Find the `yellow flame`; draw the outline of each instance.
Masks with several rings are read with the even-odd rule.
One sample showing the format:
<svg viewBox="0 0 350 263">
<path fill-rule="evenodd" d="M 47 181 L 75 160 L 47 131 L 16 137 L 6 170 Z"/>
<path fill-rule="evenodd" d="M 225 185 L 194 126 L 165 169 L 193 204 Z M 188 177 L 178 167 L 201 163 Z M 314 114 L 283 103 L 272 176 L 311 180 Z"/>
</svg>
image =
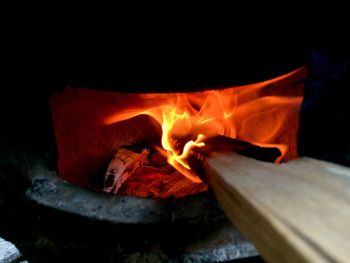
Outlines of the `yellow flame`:
<svg viewBox="0 0 350 263">
<path fill-rule="evenodd" d="M 181 114 L 176 113 L 176 108 L 167 112 L 163 112 L 162 131 L 162 136 L 161 140 L 162 146 L 167 152 L 168 162 L 176 169 L 184 175 L 193 181 L 197 182 L 201 182 L 200 178 L 190 171 L 191 169 L 187 161 L 188 156 L 190 155 L 191 151 L 194 147 L 202 147 L 206 145 L 203 141 L 205 137 L 203 134 L 198 134 L 196 141 L 191 140 L 186 143 L 181 154 L 175 152 L 179 149 L 175 149 L 174 145 L 171 141 L 171 132 L 173 129 L 175 124 L 181 121 L 189 119 L 189 115 L 186 111 Z"/>
</svg>

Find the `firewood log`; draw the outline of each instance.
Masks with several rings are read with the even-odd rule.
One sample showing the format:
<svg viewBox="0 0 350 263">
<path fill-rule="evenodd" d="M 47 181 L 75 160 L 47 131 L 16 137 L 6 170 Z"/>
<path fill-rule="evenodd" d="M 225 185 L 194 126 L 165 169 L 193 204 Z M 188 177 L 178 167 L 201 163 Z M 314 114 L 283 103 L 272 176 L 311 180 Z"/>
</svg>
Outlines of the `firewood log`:
<svg viewBox="0 0 350 263">
<path fill-rule="evenodd" d="M 124 148 L 119 148 L 116 152 L 115 156 L 110 163 L 105 174 L 104 189 L 105 192 L 113 193 L 117 193 L 121 185 L 135 172 L 137 168 L 141 167 L 143 164 L 148 162 L 148 157 L 149 151 L 145 148 L 140 154 L 128 149 Z"/>
<path fill-rule="evenodd" d="M 117 148 L 115 156 L 111 161 L 105 174 L 104 191 L 110 193 L 143 197 L 166 198 L 173 196 L 176 198 L 181 198 L 185 196 L 199 193 L 207 190 L 208 188 L 207 183 L 195 183 L 177 171 L 170 165 L 167 162 L 166 158 L 158 152 L 151 152 L 144 149 L 140 154 L 131 149 L 127 149 L 122 147 L 118 149 Z"/>
</svg>

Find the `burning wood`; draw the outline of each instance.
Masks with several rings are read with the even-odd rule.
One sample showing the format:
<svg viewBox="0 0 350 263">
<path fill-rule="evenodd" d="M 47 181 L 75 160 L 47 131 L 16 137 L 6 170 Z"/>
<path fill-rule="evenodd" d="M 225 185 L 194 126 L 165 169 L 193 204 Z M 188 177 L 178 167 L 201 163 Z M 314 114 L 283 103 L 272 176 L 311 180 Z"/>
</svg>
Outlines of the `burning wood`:
<svg viewBox="0 0 350 263">
<path fill-rule="evenodd" d="M 105 177 L 104 187 L 104 191 L 112 193 L 117 193 L 122 183 L 126 181 L 131 175 L 135 173 L 137 169 L 141 167 L 143 164 L 147 162 L 148 154 L 149 153 L 147 149 L 145 149 L 139 154 L 125 148 L 117 149 L 115 157 L 113 158 L 108 167 Z"/>
<path fill-rule="evenodd" d="M 104 179 L 104 191 L 110 193 L 143 197 L 166 198 L 173 196 L 177 198 L 206 191 L 208 187 L 205 181 L 195 182 L 184 176 L 167 162 L 166 157 L 157 151 L 149 150 L 144 147 L 140 150 L 133 146 L 124 146 L 117 149 L 115 156 L 111 161 L 107 169 Z M 277 148 L 269 148 L 261 147 L 242 141 L 221 136 L 215 136 L 205 141 L 205 146 L 195 148 L 189 153 L 188 161 L 194 174 L 202 179 L 204 157 L 209 156 L 213 152 L 235 152 L 261 160 L 272 162 L 282 154 Z"/>
<path fill-rule="evenodd" d="M 117 148 L 115 156 L 110 163 L 107 169 L 104 180 L 104 191 L 110 193 L 116 193 L 124 195 L 130 195 L 144 197 L 166 198 L 172 196 L 179 198 L 189 195 L 205 191 L 209 188 L 205 183 L 196 183 L 185 177 L 182 174 L 175 170 L 159 152 L 151 151 L 147 149 L 142 150 L 141 153 L 137 153 L 136 150 L 129 146 L 128 149 L 124 147 Z"/>
</svg>

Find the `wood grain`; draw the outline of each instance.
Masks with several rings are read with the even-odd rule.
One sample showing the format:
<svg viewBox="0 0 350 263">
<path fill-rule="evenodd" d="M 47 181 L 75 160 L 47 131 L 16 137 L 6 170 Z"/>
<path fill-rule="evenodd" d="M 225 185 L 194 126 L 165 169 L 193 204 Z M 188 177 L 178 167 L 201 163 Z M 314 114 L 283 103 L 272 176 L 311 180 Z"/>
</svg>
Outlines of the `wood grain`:
<svg viewBox="0 0 350 263">
<path fill-rule="evenodd" d="M 260 161 L 233 153 L 231 154 L 215 154 L 207 160 L 208 180 L 214 191 L 219 202 L 232 222 L 255 244 L 263 257 L 269 262 L 349 262 L 350 258 L 350 169 L 334 164 L 309 158 L 303 158 L 279 165 Z"/>
</svg>

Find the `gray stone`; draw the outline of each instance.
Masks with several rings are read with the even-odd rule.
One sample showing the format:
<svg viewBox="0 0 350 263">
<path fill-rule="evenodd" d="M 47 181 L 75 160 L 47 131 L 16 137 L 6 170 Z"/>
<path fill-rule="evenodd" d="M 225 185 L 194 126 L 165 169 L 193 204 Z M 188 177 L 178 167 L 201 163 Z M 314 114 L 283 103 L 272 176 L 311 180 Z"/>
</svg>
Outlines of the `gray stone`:
<svg viewBox="0 0 350 263">
<path fill-rule="evenodd" d="M 11 263 L 15 262 L 19 257 L 20 259 L 21 254 L 17 248 L 16 247 L 16 246 L 9 242 L 1 238 L 0 239 L 0 263 Z"/>
<path fill-rule="evenodd" d="M 63 211 L 99 220 L 103 220 L 118 224 L 144 224 L 161 222 L 167 219 L 169 215 L 162 200 L 148 199 L 126 196 L 114 196 L 107 194 L 92 191 L 75 186 L 56 177 L 41 176 L 33 179 L 31 187 L 25 192 L 28 198 L 40 204 Z"/>
<path fill-rule="evenodd" d="M 236 259 L 249 257 L 258 255 L 257 251 L 253 244 L 246 240 L 237 230 L 233 225 L 229 223 L 225 223 L 218 229 L 200 241 L 192 244 L 187 247 L 184 254 L 184 263 L 216 262 L 224 262 Z"/>
</svg>

